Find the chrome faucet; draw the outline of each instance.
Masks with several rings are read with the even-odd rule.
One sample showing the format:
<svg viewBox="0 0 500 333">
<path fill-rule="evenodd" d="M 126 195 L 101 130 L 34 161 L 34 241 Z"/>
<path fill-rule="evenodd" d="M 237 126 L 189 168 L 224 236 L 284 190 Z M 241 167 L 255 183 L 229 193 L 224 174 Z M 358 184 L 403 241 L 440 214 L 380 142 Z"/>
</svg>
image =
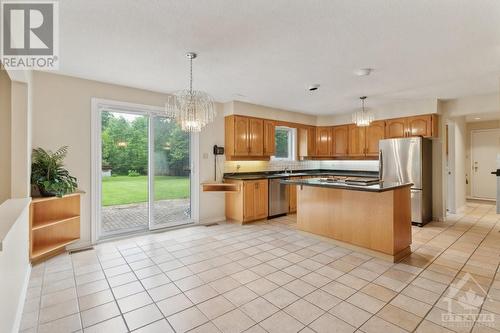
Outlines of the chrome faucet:
<svg viewBox="0 0 500 333">
<path fill-rule="evenodd" d="M 288 173 L 292 173 L 291 169 L 288 165 L 286 168 L 285 166 L 283 173 L 287 174 Z"/>
</svg>

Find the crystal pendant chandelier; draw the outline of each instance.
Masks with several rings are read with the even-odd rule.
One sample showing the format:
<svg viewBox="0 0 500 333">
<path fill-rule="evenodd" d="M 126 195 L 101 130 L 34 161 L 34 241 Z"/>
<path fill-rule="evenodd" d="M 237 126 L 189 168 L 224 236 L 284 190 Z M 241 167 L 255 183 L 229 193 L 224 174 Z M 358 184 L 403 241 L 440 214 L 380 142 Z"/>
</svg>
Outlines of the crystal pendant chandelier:
<svg viewBox="0 0 500 333">
<path fill-rule="evenodd" d="M 177 91 L 167 98 L 165 109 L 168 116 L 175 119 L 183 131 L 190 132 L 199 132 L 209 123 L 214 121 L 216 114 L 213 98 L 205 92 L 196 90 L 193 90 L 193 75 L 192 66 L 193 60 L 197 57 L 197 53 L 189 52 L 186 55 L 190 62 L 190 80 L 189 89 Z"/>
<path fill-rule="evenodd" d="M 353 114 L 353 118 L 352 119 L 355 124 L 359 127 L 364 127 L 369 126 L 371 122 L 373 122 L 374 118 L 373 114 L 370 112 L 365 110 L 365 102 L 366 96 L 361 96 L 363 97 L 360 97 L 362 104 L 362 109 L 358 111 Z"/>
</svg>

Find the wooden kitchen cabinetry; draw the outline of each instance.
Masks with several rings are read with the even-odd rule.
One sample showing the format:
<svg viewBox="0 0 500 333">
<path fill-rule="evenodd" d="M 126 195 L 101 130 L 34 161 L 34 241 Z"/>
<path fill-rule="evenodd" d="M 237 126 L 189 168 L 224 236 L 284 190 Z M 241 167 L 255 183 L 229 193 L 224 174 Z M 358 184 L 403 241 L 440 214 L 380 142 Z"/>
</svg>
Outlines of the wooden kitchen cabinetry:
<svg viewBox="0 0 500 333">
<path fill-rule="evenodd" d="M 298 155 L 299 159 L 302 159 L 315 156 L 316 152 L 316 129 L 312 125 L 307 127 L 301 127 L 297 129 Z"/>
<path fill-rule="evenodd" d="M 338 157 L 341 156 L 348 156 L 349 136 L 349 125 L 343 125 L 341 126 L 336 126 L 332 128 L 332 156 Z"/>
<path fill-rule="evenodd" d="M 332 150 L 332 127 L 317 127 L 316 130 L 316 153 L 315 155 L 319 157 L 326 157 L 331 156 Z"/>
<path fill-rule="evenodd" d="M 229 116 L 225 118 L 225 139 L 226 159 L 230 160 L 245 159 L 270 159 L 269 156 L 274 153 L 274 142 L 274 128 L 271 122 L 266 122 L 266 134 L 265 131 L 265 121 L 262 119 L 243 116 Z M 265 152 L 265 148 L 269 153 Z"/>
<path fill-rule="evenodd" d="M 349 125 L 349 142 L 348 155 L 352 157 L 360 157 L 365 156 L 366 140 L 366 127 L 359 127 L 355 125 Z"/>
<path fill-rule="evenodd" d="M 238 180 L 226 179 L 225 182 L 228 183 L 237 184 L 239 190 L 234 192 L 226 192 L 226 219 L 233 220 L 240 222 L 247 222 L 267 218 L 268 214 L 268 179 L 252 180 Z"/>
<path fill-rule="evenodd" d="M 349 146 L 348 155 L 352 157 L 378 157 L 378 148 L 379 140 L 384 139 L 385 135 L 385 121 L 376 121 L 365 127 L 359 127 L 355 125 L 349 125 Z"/>
<path fill-rule="evenodd" d="M 267 156 L 271 156 L 275 154 L 275 121 L 265 120 L 263 122 L 264 130 L 263 141 L 264 139 L 263 146 L 263 155 Z"/>
<path fill-rule="evenodd" d="M 427 137 L 436 137 L 438 134 L 438 120 L 437 115 L 434 114 L 430 115 L 425 115 L 408 117 L 402 118 L 390 119 L 385 121 L 386 125 L 386 138 L 398 138 L 418 136 Z"/>
</svg>

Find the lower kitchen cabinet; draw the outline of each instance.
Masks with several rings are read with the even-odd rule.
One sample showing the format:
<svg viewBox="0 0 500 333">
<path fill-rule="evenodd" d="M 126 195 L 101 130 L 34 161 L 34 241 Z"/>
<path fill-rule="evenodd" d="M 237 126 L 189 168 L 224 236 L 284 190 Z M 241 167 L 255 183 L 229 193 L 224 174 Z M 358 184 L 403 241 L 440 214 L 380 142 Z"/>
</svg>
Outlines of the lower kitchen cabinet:
<svg viewBox="0 0 500 333">
<path fill-rule="evenodd" d="M 289 189 L 289 213 L 295 213 L 297 210 L 297 185 L 288 185 Z"/>
<path fill-rule="evenodd" d="M 242 222 L 247 222 L 267 218 L 268 214 L 268 179 L 262 179 L 260 180 L 225 180 L 226 183 L 238 184 L 238 192 L 226 192 L 226 219 Z"/>
</svg>

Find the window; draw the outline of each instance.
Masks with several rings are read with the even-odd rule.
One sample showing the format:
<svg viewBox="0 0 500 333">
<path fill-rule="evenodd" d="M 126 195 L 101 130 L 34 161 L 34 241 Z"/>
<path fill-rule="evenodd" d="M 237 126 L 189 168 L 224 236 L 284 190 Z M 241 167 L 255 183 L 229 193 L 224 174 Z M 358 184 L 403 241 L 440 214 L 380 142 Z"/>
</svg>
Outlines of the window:
<svg viewBox="0 0 500 333">
<path fill-rule="evenodd" d="M 277 126 L 275 129 L 275 155 L 272 159 L 279 160 L 295 160 L 295 145 L 296 129 L 282 126 Z"/>
</svg>

